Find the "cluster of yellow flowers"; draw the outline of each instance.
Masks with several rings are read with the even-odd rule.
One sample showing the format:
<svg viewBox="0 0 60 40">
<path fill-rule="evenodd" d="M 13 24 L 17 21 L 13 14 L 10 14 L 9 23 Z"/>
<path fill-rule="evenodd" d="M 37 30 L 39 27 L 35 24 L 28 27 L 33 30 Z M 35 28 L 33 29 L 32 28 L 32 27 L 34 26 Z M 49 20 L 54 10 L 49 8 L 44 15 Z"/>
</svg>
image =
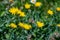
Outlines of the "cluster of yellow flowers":
<svg viewBox="0 0 60 40">
<path fill-rule="evenodd" d="M 19 14 L 19 16 L 24 17 L 26 16 L 25 13 L 21 11 L 21 10 L 16 7 L 13 7 L 9 9 L 9 11 L 12 15 Z M 28 3 L 26 3 L 25 6 L 26 9 L 28 9 L 32 6 Z M 41 6 L 42 3 L 40 2 L 36 2 L 35 5 L 37 7 Z"/>
<path fill-rule="evenodd" d="M 24 23 L 20 22 L 19 21 L 18 26 L 27 30 L 31 29 L 33 27 L 31 25 Z M 36 22 L 38 28 L 39 27 L 40 28 L 44 26 L 44 23 L 39 21 Z M 11 23 L 9 26 L 13 28 L 17 28 L 17 25 L 15 23 Z"/>
<path fill-rule="evenodd" d="M 47 13 L 51 15 L 53 15 L 54 14 L 52 10 L 48 10 L 48 12 Z M 60 7 L 57 7 L 56 10 L 59 11 L 60 11 Z M 59 27 L 60 27 L 60 24 L 55 25 Z"/>
<path fill-rule="evenodd" d="M 21 21 L 18 25 L 23 28 L 27 30 L 31 29 L 32 26 L 28 24 L 24 23 L 21 23 Z"/>
<path fill-rule="evenodd" d="M 11 8 L 10 8 L 9 12 L 13 15 L 17 14 L 22 17 L 25 17 L 26 16 L 25 13 L 18 9 L 18 8 L 13 7 Z"/>
<path fill-rule="evenodd" d="M 19 22 L 18 26 L 27 30 L 31 29 L 32 26 L 28 24 Z M 11 23 L 9 26 L 12 28 L 17 28 L 17 25 L 15 23 Z"/>
<path fill-rule="evenodd" d="M 35 7 L 39 7 L 43 4 L 40 2 L 36 2 L 35 5 Z M 29 9 L 31 6 L 31 4 L 26 3 L 25 6 L 26 9 Z"/>
<path fill-rule="evenodd" d="M 11 8 L 10 8 L 9 12 L 13 14 L 13 15 L 18 14 L 20 14 L 20 16 L 25 17 L 26 16 L 25 13 L 18 9 L 18 8 L 13 7 Z M 43 4 L 40 2 L 36 2 L 35 5 L 35 7 L 39 7 Z M 26 3 L 25 6 L 26 9 L 30 9 L 31 5 L 32 4 Z M 49 9 L 47 12 L 48 14 L 53 15 L 55 13 L 53 11 Z M 56 10 L 59 11 L 60 11 L 60 7 L 57 7 Z"/>
<path fill-rule="evenodd" d="M 48 10 L 47 13 L 51 15 L 55 14 L 54 13 L 52 10 Z M 60 7 L 57 7 L 56 10 L 59 11 L 60 11 Z"/>
<path fill-rule="evenodd" d="M 26 16 L 24 11 L 23 13 L 20 9 L 19 9 L 15 7 L 13 7 L 9 9 L 9 12 L 14 15 L 17 14 L 22 17 L 25 17 Z M 19 24 L 18 25 L 23 28 L 27 30 L 31 29 L 33 27 L 31 25 L 24 23 L 19 22 Z M 41 28 L 42 27 L 45 25 L 43 22 L 37 21 L 37 23 L 36 21 L 37 27 Z M 31 5 L 32 4 L 27 3 L 23 6 L 27 9 L 30 9 Z M 41 2 L 37 2 L 33 5 L 35 5 L 35 7 L 39 7 L 43 4 Z M 55 13 L 53 11 L 49 9 L 47 12 L 49 15 L 53 15 Z M 15 23 L 11 23 L 10 26 L 13 28 L 17 28 L 17 25 Z M 59 11 L 60 11 L 60 7 L 57 7 L 56 10 Z M 58 27 L 60 27 L 60 24 L 57 24 Z"/>
</svg>

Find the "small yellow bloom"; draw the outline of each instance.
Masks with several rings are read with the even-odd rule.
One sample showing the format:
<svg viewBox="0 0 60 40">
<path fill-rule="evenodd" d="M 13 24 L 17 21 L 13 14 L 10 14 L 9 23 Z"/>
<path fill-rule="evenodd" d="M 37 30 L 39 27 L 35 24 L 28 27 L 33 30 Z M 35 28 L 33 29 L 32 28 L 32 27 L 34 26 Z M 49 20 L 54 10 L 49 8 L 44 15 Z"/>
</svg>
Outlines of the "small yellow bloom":
<svg viewBox="0 0 60 40">
<path fill-rule="evenodd" d="M 58 27 L 60 27 L 60 24 L 57 24 Z"/>
<path fill-rule="evenodd" d="M 59 11 L 60 11 L 60 7 L 57 7 L 56 10 Z"/>
<path fill-rule="evenodd" d="M 18 25 L 23 28 L 27 30 L 31 29 L 31 25 L 25 23 L 21 23 L 21 21 Z"/>
<path fill-rule="evenodd" d="M 21 14 L 21 12 L 23 11 L 19 10 L 18 9 L 17 14 Z"/>
<path fill-rule="evenodd" d="M 43 27 L 44 25 L 44 23 L 37 21 L 37 26 L 39 27 Z"/>
<path fill-rule="evenodd" d="M 26 3 L 25 6 L 26 9 L 28 9 L 32 6 L 30 4 Z"/>
<path fill-rule="evenodd" d="M 21 17 L 25 17 L 26 16 L 24 12 L 21 12 L 19 16 Z"/>
<path fill-rule="evenodd" d="M 14 15 L 17 13 L 18 9 L 18 8 L 13 7 L 9 9 L 9 12 L 13 14 Z"/>
<path fill-rule="evenodd" d="M 24 25 L 24 29 L 28 30 L 31 29 L 31 25 L 25 24 Z"/>
<path fill-rule="evenodd" d="M 40 2 L 36 2 L 35 5 L 37 7 L 41 6 L 43 4 Z"/>
<path fill-rule="evenodd" d="M 11 23 L 9 26 L 13 28 L 17 28 L 17 25 L 15 23 Z"/>
<path fill-rule="evenodd" d="M 25 26 L 23 25 L 25 24 L 20 22 L 18 25 L 21 27 Z"/>
<path fill-rule="evenodd" d="M 54 14 L 52 10 L 48 10 L 48 12 L 47 13 L 51 15 L 53 15 Z"/>
</svg>

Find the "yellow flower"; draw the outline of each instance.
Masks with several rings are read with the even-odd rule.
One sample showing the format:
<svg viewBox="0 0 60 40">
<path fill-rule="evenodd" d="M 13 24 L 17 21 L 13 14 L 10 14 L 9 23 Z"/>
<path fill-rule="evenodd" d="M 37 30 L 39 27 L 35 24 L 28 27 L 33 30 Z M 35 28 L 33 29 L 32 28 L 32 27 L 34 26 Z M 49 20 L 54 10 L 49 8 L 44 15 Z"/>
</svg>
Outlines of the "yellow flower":
<svg viewBox="0 0 60 40">
<path fill-rule="evenodd" d="M 31 29 L 31 25 L 25 24 L 24 25 L 24 29 L 28 30 Z"/>
<path fill-rule="evenodd" d="M 9 26 L 13 28 L 17 28 L 17 25 L 15 23 L 11 23 Z"/>
<path fill-rule="evenodd" d="M 51 15 L 53 15 L 54 14 L 52 10 L 48 10 L 48 12 L 47 13 Z"/>
<path fill-rule="evenodd" d="M 57 24 L 58 27 L 60 27 L 60 24 Z"/>
<path fill-rule="evenodd" d="M 19 10 L 18 9 L 17 14 L 21 14 L 21 12 L 23 11 Z"/>
<path fill-rule="evenodd" d="M 60 7 L 57 7 L 56 10 L 59 11 L 60 11 Z"/>
<path fill-rule="evenodd" d="M 25 26 L 23 25 L 25 24 L 20 22 L 18 25 L 21 27 Z"/>
<path fill-rule="evenodd" d="M 39 27 L 43 27 L 44 25 L 44 23 L 37 21 L 37 26 Z"/>
<path fill-rule="evenodd" d="M 13 7 L 9 9 L 9 12 L 13 14 L 14 15 L 17 13 L 18 9 L 18 8 Z"/>
<path fill-rule="evenodd" d="M 25 24 L 27 23 L 21 23 L 21 21 L 18 25 L 23 28 L 27 30 L 31 29 L 31 25 Z"/>
<path fill-rule="evenodd" d="M 26 16 L 24 12 L 21 12 L 19 16 L 24 17 Z"/>
<path fill-rule="evenodd" d="M 32 6 L 30 4 L 26 3 L 25 6 L 26 9 L 28 9 Z"/>
<path fill-rule="evenodd" d="M 36 2 L 35 5 L 37 7 L 41 6 L 43 4 L 40 2 Z"/>
</svg>

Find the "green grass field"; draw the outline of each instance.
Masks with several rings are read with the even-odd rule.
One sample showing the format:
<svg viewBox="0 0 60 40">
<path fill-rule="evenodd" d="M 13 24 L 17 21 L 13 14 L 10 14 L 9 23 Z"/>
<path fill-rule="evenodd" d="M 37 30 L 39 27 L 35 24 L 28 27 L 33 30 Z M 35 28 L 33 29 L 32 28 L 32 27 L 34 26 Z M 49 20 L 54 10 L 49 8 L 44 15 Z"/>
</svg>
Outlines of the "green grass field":
<svg viewBox="0 0 60 40">
<path fill-rule="evenodd" d="M 60 40 L 60 0 L 0 0 L 0 40 Z"/>
</svg>

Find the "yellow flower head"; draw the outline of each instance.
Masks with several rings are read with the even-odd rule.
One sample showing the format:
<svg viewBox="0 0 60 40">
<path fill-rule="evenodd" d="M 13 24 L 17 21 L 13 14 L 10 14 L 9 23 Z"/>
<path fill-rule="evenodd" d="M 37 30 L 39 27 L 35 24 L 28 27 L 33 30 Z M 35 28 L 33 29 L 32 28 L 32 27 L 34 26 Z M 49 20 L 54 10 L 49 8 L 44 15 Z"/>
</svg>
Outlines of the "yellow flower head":
<svg viewBox="0 0 60 40">
<path fill-rule="evenodd" d="M 37 26 L 39 27 L 43 27 L 44 25 L 44 23 L 37 21 Z"/>
<path fill-rule="evenodd" d="M 48 10 L 48 12 L 47 13 L 51 15 L 53 15 L 54 14 L 52 10 Z"/>
<path fill-rule="evenodd" d="M 35 5 L 37 7 L 41 6 L 43 4 L 40 2 L 36 2 Z"/>
<path fill-rule="evenodd" d="M 27 23 L 21 23 L 21 21 L 18 25 L 23 28 L 27 30 L 31 29 L 31 25 L 25 24 Z"/>
<path fill-rule="evenodd" d="M 24 12 L 21 12 L 20 15 L 21 17 L 25 17 L 26 16 Z"/>
<path fill-rule="evenodd" d="M 30 4 L 26 3 L 25 6 L 26 9 L 28 9 L 32 6 Z"/>
<path fill-rule="evenodd" d="M 28 30 L 31 29 L 31 25 L 25 24 L 24 25 L 24 29 Z"/>
<path fill-rule="evenodd" d="M 9 26 L 13 28 L 17 28 L 17 25 L 15 23 L 11 23 Z"/>
<path fill-rule="evenodd" d="M 23 11 L 19 10 L 18 9 L 17 14 L 21 14 L 21 12 Z"/>
<path fill-rule="evenodd" d="M 25 24 L 20 22 L 18 25 L 21 27 L 25 26 L 23 25 Z"/>
<path fill-rule="evenodd" d="M 58 27 L 60 27 L 60 24 L 57 24 Z"/>
<path fill-rule="evenodd" d="M 13 14 L 14 15 L 17 13 L 18 9 L 18 8 L 13 7 L 9 9 L 9 12 Z"/>
<path fill-rule="evenodd" d="M 57 7 L 56 10 L 59 11 L 60 11 L 60 7 Z"/>
</svg>

